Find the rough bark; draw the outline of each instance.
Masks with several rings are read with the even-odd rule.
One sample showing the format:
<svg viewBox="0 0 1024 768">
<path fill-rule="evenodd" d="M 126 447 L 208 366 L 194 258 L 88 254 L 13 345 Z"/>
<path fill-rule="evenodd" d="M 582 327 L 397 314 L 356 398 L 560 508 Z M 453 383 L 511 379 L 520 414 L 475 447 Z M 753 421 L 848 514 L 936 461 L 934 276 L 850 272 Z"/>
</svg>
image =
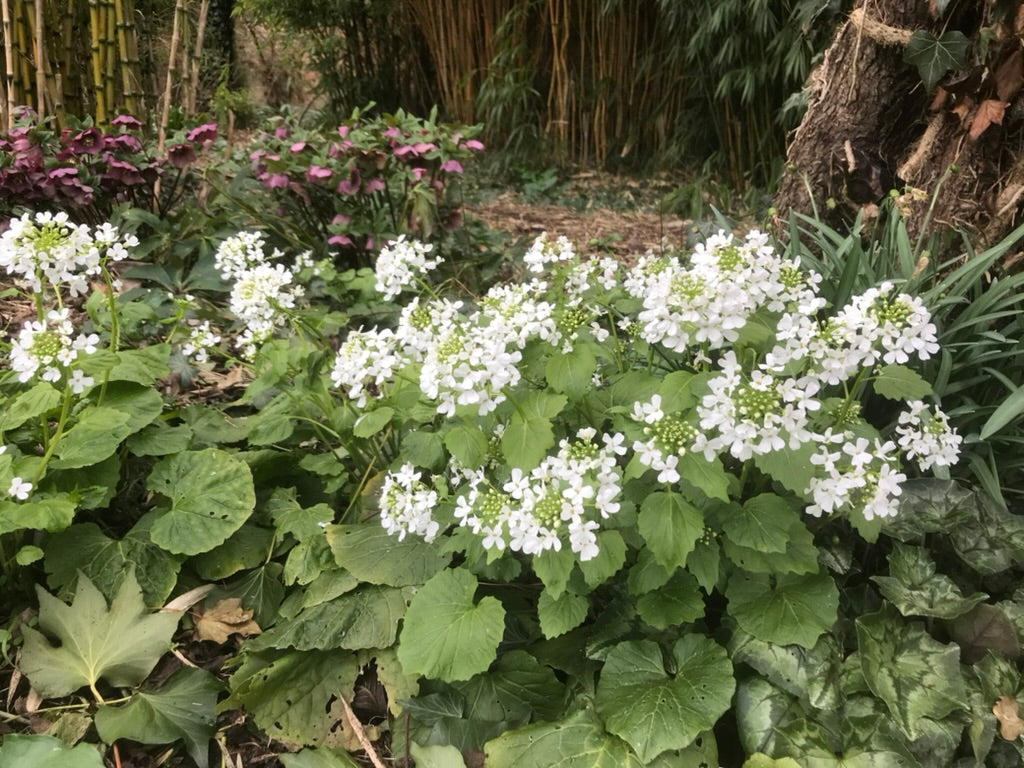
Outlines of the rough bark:
<svg viewBox="0 0 1024 768">
<path fill-rule="evenodd" d="M 894 188 L 901 194 L 901 207 L 915 233 L 927 222 L 971 229 L 988 241 L 997 240 L 1019 222 L 1024 194 L 1024 159 L 1019 151 L 1024 121 L 1024 50 L 1021 45 L 1019 12 L 993 20 L 986 0 L 950 4 L 952 17 L 940 17 L 934 0 L 862 0 L 839 31 L 809 85 L 809 105 L 804 119 L 791 138 L 785 172 L 774 202 L 782 219 L 791 210 L 819 214 L 834 224 L 878 203 Z M 972 42 L 967 68 L 949 73 L 930 94 L 915 67 L 904 62 L 904 47 L 915 29 L 939 35 L 950 29 L 962 31 Z M 986 48 L 979 45 L 982 27 L 995 36 Z"/>
</svg>

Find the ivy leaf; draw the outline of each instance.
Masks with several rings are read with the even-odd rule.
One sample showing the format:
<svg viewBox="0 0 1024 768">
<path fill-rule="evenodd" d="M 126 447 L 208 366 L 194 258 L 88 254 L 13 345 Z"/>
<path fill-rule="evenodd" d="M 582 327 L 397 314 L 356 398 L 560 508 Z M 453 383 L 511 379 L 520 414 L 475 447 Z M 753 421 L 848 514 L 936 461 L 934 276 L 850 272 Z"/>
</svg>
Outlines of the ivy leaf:
<svg viewBox="0 0 1024 768">
<path fill-rule="evenodd" d="M 326 534 L 336 563 L 361 581 L 394 587 L 417 586 L 424 583 L 446 566 L 448 560 L 438 555 L 434 547 L 417 537 L 407 537 L 402 541 L 390 535 L 378 524 L 357 525 L 330 525 L 326 527 Z"/>
<path fill-rule="evenodd" d="M 913 615 L 952 619 L 964 614 L 989 597 L 983 593 L 974 593 L 967 598 L 948 576 L 937 574 L 935 564 L 925 548 L 904 545 L 896 542 L 888 558 L 890 576 L 874 576 L 870 579 L 877 584 L 881 593 L 905 616 Z"/>
<path fill-rule="evenodd" d="M 704 524 L 702 513 L 679 494 L 667 492 L 657 492 L 648 496 L 643 502 L 638 518 L 638 528 L 657 562 L 670 571 L 683 566 L 703 532 Z"/>
<path fill-rule="evenodd" d="M 540 595 L 537 608 L 541 631 L 545 638 L 549 639 L 560 636 L 580 625 L 585 619 L 589 609 L 589 601 L 586 597 L 566 591 L 554 598 L 549 589 L 545 588 Z"/>
<path fill-rule="evenodd" d="M 69 606 L 37 586 L 40 604 L 38 630 L 27 627 L 21 628 L 25 639 L 20 668 L 38 692 L 47 699 L 69 695 L 84 686 L 93 687 L 102 678 L 115 687 L 130 687 L 142 682 L 167 650 L 180 617 L 180 612 L 148 613 L 133 572 L 129 571 L 109 607 L 101 593 L 88 578 L 80 575 L 73 603 Z M 55 648 L 43 633 L 53 636 L 61 644 Z"/>
<path fill-rule="evenodd" d="M 484 763 L 489 768 L 641 768 L 643 764 L 624 742 L 606 732 L 600 720 L 591 709 L 583 709 L 560 721 L 536 723 L 521 729 L 508 731 L 484 745 L 485 756 Z"/>
<path fill-rule="evenodd" d="M 929 383 L 915 371 L 905 366 L 897 364 L 889 364 L 880 369 L 873 381 L 874 390 L 878 394 L 890 400 L 903 401 L 918 400 L 933 393 Z"/>
<path fill-rule="evenodd" d="M 872 692 L 885 703 L 896 722 L 909 739 L 916 739 L 924 733 L 921 722 L 922 718 L 940 719 L 966 706 L 967 694 L 960 667 L 960 649 L 954 644 L 943 645 L 932 638 L 919 623 L 906 624 L 892 608 L 886 606 L 883 610 L 856 618 L 856 628 L 863 675 Z"/>
<path fill-rule="evenodd" d="M 218 449 L 209 449 L 176 454 L 158 462 L 150 473 L 146 487 L 171 499 L 171 508 L 154 521 L 151 532 L 153 543 L 174 554 L 193 555 L 208 551 L 227 540 L 248 518 L 255 506 L 255 494 L 251 471 L 244 461 Z"/>
<path fill-rule="evenodd" d="M 940 38 L 925 30 L 916 30 L 908 41 L 904 53 L 904 61 L 917 67 L 919 74 L 929 92 L 948 71 L 963 69 L 966 65 L 966 58 L 970 43 L 969 39 L 960 31 L 945 32 Z"/>
<path fill-rule="evenodd" d="M 92 744 L 82 744 L 69 748 L 59 739 L 52 736 L 37 734 L 20 734 L 6 734 L 0 747 L 0 765 L 21 768 L 104 768 L 104 764 L 99 752 Z"/>
<path fill-rule="evenodd" d="M 95 716 L 95 724 L 101 739 L 109 745 L 118 739 L 125 738 L 145 744 L 168 744 L 182 738 L 189 754 L 200 768 L 208 768 L 208 744 L 216 729 L 214 712 L 218 695 L 222 686 L 215 676 L 202 669 L 181 667 L 160 690 L 152 692 L 137 691 L 123 707 L 101 706 Z"/>
<path fill-rule="evenodd" d="M 626 740 L 645 764 L 667 750 L 685 748 L 703 731 L 710 729 L 730 705 L 735 688 L 731 665 L 725 650 L 709 639 L 698 635 L 687 635 L 677 641 L 673 649 L 675 672 L 670 676 L 665 670 L 661 650 L 654 641 L 628 641 L 615 646 L 608 655 L 597 688 L 595 702 L 608 730 Z"/>
<path fill-rule="evenodd" d="M 359 667 L 353 654 L 345 651 L 332 650 L 328 651 L 305 651 L 271 652 L 249 655 L 228 681 L 232 694 L 219 708 L 241 707 L 251 714 L 257 725 L 271 738 L 301 744 L 321 744 L 328 738 L 338 718 L 331 710 L 331 700 L 338 696 L 351 697 Z"/>
<path fill-rule="evenodd" d="M 487 669 L 496 656 L 497 646 L 503 634 L 505 610 L 496 598 L 488 596 L 475 605 L 473 599 L 478 585 L 475 577 L 464 569 L 441 571 L 424 584 L 413 598 L 406 613 L 397 655 L 406 674 L 418 674 L 446 681 L 465 680 Z"/>
<path fill-rule="evenodd" d="M 833 580 L 827 573 L 802 575 L 778 574 L 773 581 L 767 576 L 735 575 L 730 579 L 726 593 L 729 604 L 729 612 L 743 630 L 761 640 L 781 645 L 797 644 L 807 648 L 813 648 L 820 636 L 836 622 L 838 605 L 838 591 Z"/>
</svg>

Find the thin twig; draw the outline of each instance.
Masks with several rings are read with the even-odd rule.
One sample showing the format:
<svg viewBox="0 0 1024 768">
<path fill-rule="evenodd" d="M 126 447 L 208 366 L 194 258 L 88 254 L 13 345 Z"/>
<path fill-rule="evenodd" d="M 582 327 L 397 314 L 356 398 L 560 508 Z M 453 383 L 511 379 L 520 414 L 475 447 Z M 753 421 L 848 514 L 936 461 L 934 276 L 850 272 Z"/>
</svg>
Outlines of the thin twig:
<svg viewBox="0 0 1024 768">
<path fill-rule="evenodd" d="M 356 736 L 360 744 L 366 753 L 374 768 L 385 768 L 374 748 L 371 742 L 367 738 L 362 726 L 343 695 L 339 696 L 345 715 L 346 719 Z"/>
</svg>

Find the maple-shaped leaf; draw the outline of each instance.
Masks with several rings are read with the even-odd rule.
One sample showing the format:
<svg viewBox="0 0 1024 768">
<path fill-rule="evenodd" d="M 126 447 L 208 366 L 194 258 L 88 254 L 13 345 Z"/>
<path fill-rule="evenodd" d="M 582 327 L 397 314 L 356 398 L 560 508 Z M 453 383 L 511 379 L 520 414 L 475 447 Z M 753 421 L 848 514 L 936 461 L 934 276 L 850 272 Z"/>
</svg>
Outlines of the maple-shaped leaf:
<svg viewBox="0 0 1024 768">
<path fill-rule="evenodd" d="M 20 668 L 37 692 L 46 697 L 62 697 L 88 685 L 98 697 L 94 684 L 102 678 L 115 687 L 130 687 L 142 682 L 167 650 L 180 617 L 180 612 L 151 613 L 145 606 L 134 572 L 129 570 L 109 607 L 103 595 L 87 577 L 80 573 L 73 602 L 69 605 L 37 586 L 40 605 L 37 629 L 22 627 L 24 639 Z M 45 635 L 51 636 L 60 643 L 55 647 Z"/>
<path fill-rule="evenodd" d="M 1017 700 L 1009 696 L 1001 696 L 993 707 L 992 711 L 999 723 L 1001 737 L 1008 741 L 1014 741 L 1024 733 L 1024 721 L 1019 717 Z"/>
</svg>

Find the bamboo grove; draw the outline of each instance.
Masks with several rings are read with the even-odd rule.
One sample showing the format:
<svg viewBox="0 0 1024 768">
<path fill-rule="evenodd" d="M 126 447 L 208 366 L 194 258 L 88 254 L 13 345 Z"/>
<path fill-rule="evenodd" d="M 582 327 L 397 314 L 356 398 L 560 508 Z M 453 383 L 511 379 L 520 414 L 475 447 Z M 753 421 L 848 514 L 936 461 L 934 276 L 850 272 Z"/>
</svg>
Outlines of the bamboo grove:
<svg viewBox="0 0 1024 768">
<path fill-rule="evenodd" d="M 52 117 L 60 127 L 70 118 L 90 117 L 101 126 L 123 111 L 140 117 L 158 113 L 165 128 L 172 105 L 176 105 L 187 115 L 196 113 L 205 26 L 210 0 L 178 0 L 160 5 L 150 2 L 143 13 L 135 0 L 0 0 L 4 53 L 0 119 L 7 130 L 26 106 L 42 117 Z M 155 45 L 151 38 L 173 28 L 171 44 Z"/>
</svg>

